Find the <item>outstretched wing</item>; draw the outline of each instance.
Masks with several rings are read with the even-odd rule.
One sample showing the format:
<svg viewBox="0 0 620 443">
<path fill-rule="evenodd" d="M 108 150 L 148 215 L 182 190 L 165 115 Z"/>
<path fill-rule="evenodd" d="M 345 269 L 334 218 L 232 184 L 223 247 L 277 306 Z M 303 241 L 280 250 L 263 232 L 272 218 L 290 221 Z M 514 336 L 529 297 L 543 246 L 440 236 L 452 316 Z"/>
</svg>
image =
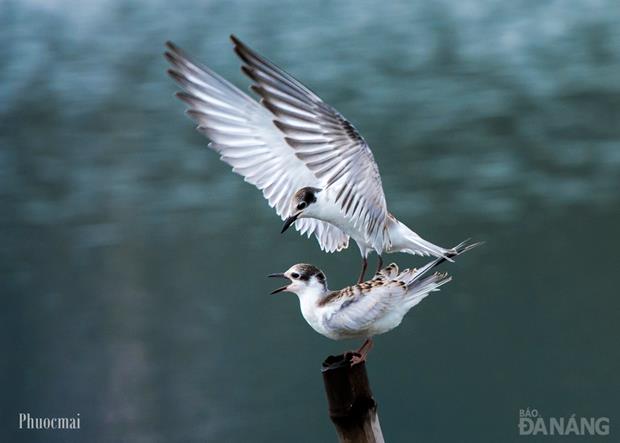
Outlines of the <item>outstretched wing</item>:
<svg viewBox="0 0 620 443">
<path fill-rule="evenodd" d="M 272 115 L 256 101 L 210 69 L 193 62 L 180 48 L 169 42 L 165 56 L 174 68 L 167 72 L 185 90 L 176 95 L 189 106 L 187 114 L 197 122 L 199 130 L 211 140 L 210 147 L 220 154 L 221 159 L 233 167 L 233 171 L 243 176 L 245 180 L 260 189 L 270 205 L 283 220 L 291 215 L 290 202 L 293 195 L 298 189 L 308 186 L 320 187 L 320 181 L 295 154 L 294 150 L 285 142 L 282 134 L 274 124 Z M 348 247 L 348 236 L 335 226 L 315 219 L 301 219 L 296 222 L 296 228 L 303 234 L 316 236 L 322 249 L 329 253 Z"/>
<path fill-rule="evenodd" d="M 368 145 L 353 126 L 337 111 L 283 70 L 250 49 L 235 37 L 231 36 L 237 53 L 244 62 L 243 70 L 255 83 L 251 88 L 263 98 L 261 102 L 275 117 L 275 124 L 285 136 L 286 143 L 292 147 L 296 155 L 312 172 L 320 184 L 320 188 L 333 188 L 341 210 L 366 237 L 375 248 L 379 249 L 383 246 L 387 213 L 385 198 L 377 165 Z"/>
</svg>

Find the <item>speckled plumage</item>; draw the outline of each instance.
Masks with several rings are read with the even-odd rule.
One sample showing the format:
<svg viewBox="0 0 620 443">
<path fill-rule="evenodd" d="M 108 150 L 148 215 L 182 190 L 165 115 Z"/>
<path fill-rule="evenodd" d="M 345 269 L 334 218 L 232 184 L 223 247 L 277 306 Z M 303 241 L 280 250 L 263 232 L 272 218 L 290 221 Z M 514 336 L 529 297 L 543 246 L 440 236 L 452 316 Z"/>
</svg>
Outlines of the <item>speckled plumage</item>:
<svg viewBox="0 0 620 443">
<path fill-rule="evenodd" d="M 428 271 L 439 263 L 442 259 L 438 259 L 419 269 L 407 269 L 400 271 L 397 265 L 393 263 L 382 269 L 370 280 L 334 291 L 329 290 L 323 272 L 315 266 L 307 264 L 295 265 L 281 275 L 291 281 L 285 290 L 296 293 L 299 297 L 302 314 L 308 323 L 318 332 L 332 339 L 357 338 L 366 338 L 386 332 L 397 326 L 407 312 L 429 294 L 452 279 L 445 273 L 437 273 L 426 275 Z"/>
</svg>

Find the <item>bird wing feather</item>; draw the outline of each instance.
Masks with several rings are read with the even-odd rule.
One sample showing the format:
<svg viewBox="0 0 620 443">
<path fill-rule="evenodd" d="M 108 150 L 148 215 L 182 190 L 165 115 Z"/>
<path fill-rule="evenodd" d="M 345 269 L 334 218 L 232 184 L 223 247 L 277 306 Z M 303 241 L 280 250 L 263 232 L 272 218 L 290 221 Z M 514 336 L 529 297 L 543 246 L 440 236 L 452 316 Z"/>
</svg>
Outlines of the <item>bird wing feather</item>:
<svg viewBox="0 0 620 443">
<path fill-rule="evenodd" d="M 388 213 L 379 170 L 369 146 L 348 120 L 289 74 L 252 50 L 232 35 L 236 52 L 244 62 L 243 70 L 254 82 L 252 89 L 262 98 L 261 102 L 275 117 L 274 123 L 281 131 L 287 144 L 292 148 L 294 153 L 314 175 L 322 189 L 332 188 L 341 211 L 365 237 L 366 241 L 378 250 L 382 250 L 387 241 L 386 218 Z"/>
<path fill-rule="evenodd" d="M 364 290 L 363 285 L 357 285 L 343 289 L 343 298 L 339 307 L 332 313 L 324 318 L 327 329 L 335 329 L 343 333 L 350 333 L 354 335 L 369 328 L 388 311 L 403 299 L 407 289 L 397 282 L 380 277 L 367 282 L 375 284 L 372 289 Z"/>
<path fill-rule="evenodd" d="M 285 140 L 283 135 L 273 121 L 273 116 L 269 111 L 229 82 L 208 68 L 193 61 L 177 46 L 168 42 L 166 57 L 173 67 L 168 73 L 184 89 L 176 95 L 189 106 L 187 113 L 198 125 L 197 129 L 211 140 L 210 147 L 218 153 L 223 161 L 232 166 L 233 171 L 243 176 L 245 180 L 260 189 L 270 205 L 283 220 L 291 215 L 290 201 L 296 191 L 306 186 L 321 187 L 320 181 Z M 319 220 L 306 218 L 297 221 L 294 226 L 302 234 L 315 235 L 321 248 L 329 253 L 348 247 L 349 236 L 335 226 Z"/>
<path fill-rule="evenodd" d="M 343 333 L 357 334 L 361 331 L 368 330 L 387 313 L 398 308 L 402 316 L 433 291 L 437 291 L 441 285 L 447 283 L 452 279 L 445 273 L 435 273 L 423 278 L 426 273 L 436 265 L 437 261 L 433 261 L 419 269 L 406 269 L 399 273 L 396 265 L 392 264 L 382 270 L 370 281 L 345 288 L 341 292 L 341 305 L 325 318 L 326 326 L 330 329 L 336 329 Z"/>
</svg>

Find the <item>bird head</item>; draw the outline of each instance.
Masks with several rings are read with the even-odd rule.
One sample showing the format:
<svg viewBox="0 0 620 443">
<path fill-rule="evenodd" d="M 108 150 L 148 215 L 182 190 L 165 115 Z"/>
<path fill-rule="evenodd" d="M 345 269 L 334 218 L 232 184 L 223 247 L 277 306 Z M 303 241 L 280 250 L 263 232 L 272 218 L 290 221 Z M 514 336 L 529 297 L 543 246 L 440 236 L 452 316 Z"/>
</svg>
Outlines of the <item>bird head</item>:
<svg viewBox="0 0 620 443">
<path fill-rule="evenodd" d="M 325 275 L 321 270 L 314 266 L 309 264 L 296 264 L 283 273 L 270 274 L 268 277 L 277 278 L 283 278 L 288 280 L 288 284 L 271 292 L 271 294 L 274 294 L 285 291 L 294 293 L 298 295 L 309 290 L 315 290 L 321 292 L 327 291 L 327 287 Z"/>
<path fill-rule="evenodd" d="M 321 189 L 310 187 L 304 187 L 295 192 L 291 199 L 290 206 L 291 204 L 291 215 L 285 220 L 281 233 L 285 232 L 298 218 L 308 217 L 312 217 L 317 201 L 317 196 L 321 191 Z"/>
</svg>

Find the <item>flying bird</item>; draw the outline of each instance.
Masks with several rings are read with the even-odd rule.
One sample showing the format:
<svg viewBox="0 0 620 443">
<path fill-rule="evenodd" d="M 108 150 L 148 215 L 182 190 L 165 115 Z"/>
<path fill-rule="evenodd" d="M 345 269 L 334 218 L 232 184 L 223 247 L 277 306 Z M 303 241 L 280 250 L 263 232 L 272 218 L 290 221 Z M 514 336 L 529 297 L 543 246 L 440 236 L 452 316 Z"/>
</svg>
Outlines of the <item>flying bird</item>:
<svg viewBox="0 0 620 443">
<path fill-rule="evenodd" d="M 325 274 L 315 266 L 308 264 L 296 264 L 283 273 L 276 273 L 268 276 L 287 279 L 286 285 L 273 291 L 272 294 L 286 291 L 294 293 L 298 296 L 302 315 L 307 322 L 316 332 L 334 340 L 357 338 L 365 339 L 353 360 L 354 364 L 364 360 L 373 343 L 372 337 L 390 331 L 399 325 L 408 311 L 434 291 L 452 279 L 445 273 L 426 274 L 446 259 L 442 257 L 436 259 L 419 269 L 406 269 L 400 272 L 397 265 L 393 263 L 378 271 L 371 280 L 335 291 L 328 290 Z M 454 248 L 457 255 L 476 247 L 480 243 L 470 244 L 463 242 Z"/>
<path fill-rule="evenodd" d="M 332 252 L 348 248 L 350 237 L 358 244 L 362 258 L 362 268 L 358 282 L 363 281 L 369 253 L 375 251 L 379 257 L 377 269 L 382 268 L 382 253 L 400 252 L 451 259 L 456 253 L 425 240 L 397 219 L 388 211 L 378 167 L 369 146 L 349 121 L 289 74 L 249 48 L 235 37 L 231 36 L 235 51 L 243 62 L 242 71 L 254 81 L 250 88 L 261 98 L 256 101 L 212 70 L 191 60 L 180 48 L 168 41 L 165 56 L 173 67 L 167 72 L 184 89 L 176 95 L 189 106 L 187 113 L 198 124 L 197 129 L 211 140 L 209 146 L 245 180 L 260 189 L 270 205 L 284 221 L 282 232 L 292 225 L 303 235 L 315 235 L 322 250 Z"/>
</svg>

